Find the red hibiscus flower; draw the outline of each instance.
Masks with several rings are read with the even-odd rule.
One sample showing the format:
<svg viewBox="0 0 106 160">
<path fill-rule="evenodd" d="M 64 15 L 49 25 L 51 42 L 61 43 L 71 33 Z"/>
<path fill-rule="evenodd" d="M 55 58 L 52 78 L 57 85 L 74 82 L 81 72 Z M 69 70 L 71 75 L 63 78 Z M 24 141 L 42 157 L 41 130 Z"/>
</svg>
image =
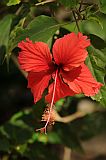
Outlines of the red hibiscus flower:
<svg viewBox="0 0 106 160">
<path fill-rule="evenodd" d="M 23 41 L 18 44 L 18 47 L 21 48 L 18 59 L 22 69 L 28 72 L 28 87 L 32 89 L 31 90 L 34 96 L 34 101 L 35 103 L 40 100 L 45 89 L 49 86 L 48 91 L 48 95 L 46 97 L 46 101 L 51 104 L 50 105 L 49 115 L 46 124 L 44 128 L 46 129 L 47 126 L 50 120 L 50 115 L 52 111 L 53 104 L 61 98 L 68 96 L 72 96 L 76 94 L 84 93 L 87 96 L 92 96 L 98 93 L 99 90 L 102 85 L 102 84 L 96 81 L 93 77 L 90 71 L 86 65 L 85 66 L 84 62 L 87 56 L 86 46 L 87 48 L 90 44 L 90 40 L 87 39 L 87 36 L 83 36 L 81 32 L 76 35 L 75 33 L 71 33 L 67 35 L 66 35 L 62 38 L 57 39 L 53 45 L 52 54 L 50 52 L 48 45 L 42 42 L 36 42 L 34 43 L 27 38 L 25 43 L 24 41 Z M 52 78 L 52 83 L 49 85 L 50 81 Z"/>
</svg>

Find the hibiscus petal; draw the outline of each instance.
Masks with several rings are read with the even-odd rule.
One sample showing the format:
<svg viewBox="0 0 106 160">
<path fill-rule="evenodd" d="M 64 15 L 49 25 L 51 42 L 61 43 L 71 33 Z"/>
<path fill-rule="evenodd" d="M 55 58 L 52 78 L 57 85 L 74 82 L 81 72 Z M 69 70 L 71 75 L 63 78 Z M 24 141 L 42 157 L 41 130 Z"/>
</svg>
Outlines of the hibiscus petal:
<svg viewBox="0 0 106 160">
<path fill-rule="evenodd" d="M 21 51 L 20 51 L 18 59 L 21 66 L 21 70 L 22 69 L 26 71 L 31 71 L 38 72 L 40 71 L 49 69 L 50 65 L 51 65 L 52 57 L 50 53 L 50 51 L 47 44 L 46 44 L 42 42 L 38 42 L 34 43 L 27 38 L 26 37 L 26 42 L 23 41 L 18 44 L 18 47 L 21 48 Z"/>
<path fill-rule="evenodd" d="M 30 72 L 28 75 L 28 88 L 31 88 L 31 90 L 34 96 L 34 101 L 35 103 L 40 100 L 45 89 L 46 88 L 48 87 L 49 80 L 51 79 L 51 75 L 46 72 L 42 71 L 44 72 Z"/>
<path fill-rule="evenodd" d="M 54 99 L 54 103 L 60 99 L 61 98 L 63 98 L 67 96 L 72 96 L 76 94 L 73 90 L 70 89 L 68 85 L 63 82 L 59 76 L 58 75 L 56 85 L 56 89 Z M 46 101 L 50 103 L 51 103 L 53 94 L 54 81 L 49 87 L 48 95 L 46 97 Z"/>
<path fill-rule="evenodd" d="M 100 84 L 102 83 L 96 81 L 93 77 L 90 71 L 86 65 L 84 64 L 81 65 L 81 66 L 72 70 L 67 72 L 68 71 L 61 71 L 62 76 L 64 81 L 66 82 L 64 83 L 67 83 L 71 89 L 77 93 L 83 93 L 87 96 L 93 96 L 98 93 L 98 92 L 100 88 L 103 84 Z"/>
<path fill-rule="evenodd" d="M 53 53 L 54 59 L 57 65 L 62 65 L 63 69 L 67 71 L 71 70 L 72 68 L 80 66 L 85 60 L 87 56 L 87 51 L 85 50 L 90 44 L 90 40 L 87 39 L 87 36 L 83 36 L 82 33 L 79 32 L 77 35 L 75 33 L 71 33 L 64 36 L 63 38 L 57 39 L 53 46 Z"/>
</svg>

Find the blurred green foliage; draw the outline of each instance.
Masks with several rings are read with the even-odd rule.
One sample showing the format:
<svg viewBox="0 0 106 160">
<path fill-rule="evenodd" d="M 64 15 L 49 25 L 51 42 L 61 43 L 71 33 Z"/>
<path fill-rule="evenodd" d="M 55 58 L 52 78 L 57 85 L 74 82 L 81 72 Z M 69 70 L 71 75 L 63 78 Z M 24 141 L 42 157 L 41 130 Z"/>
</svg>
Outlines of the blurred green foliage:
<svg viewBox="0 0 106 160">
<path fill-rule="evenodd" d="M 9 70 L 9 66 L 10 60 L 12 55 L 17 55 L 18 50 L 17 45 L 21 40 L 25 40 L 28 36 L 32 41 L 42 41 L 48 43 L 51 48 L 55 39 L 64 35 L 65 33 L 74 32 L 78 33 L 78 25 L 81 32 L 87 35 L 91 40 L 91 45 L 88 49 L 89 54 L 87 60 L 86 58 L 86 63 L 97 80 L 104 84 L 98 95 L 90 98 L 97 101 L 103 105 L 101 106 L 106 106 L 106 87 L 105 83 L 106 69 L 106 0 L 101 0 L 85 1 L 84 4 L 82 0 L 58 0 L 51 3 L 46 3 L 43 6 L 43 1 L 31 0 L 24 1 L 16 0 L 2 0 L 0 4 L 0 69 L 5 67 L 7 65 Z M 71 123 L 66 124 L 60 123 L 56 123 L 55 125 L 48 128 L 49 131 L 47 135 L 36 132 L 35 133 L 35 129 L 41 127 L 42 125 L 40 122 L 42 114 L 46 105 L 43 99 L 32 107 L 23 108 L 16 112 L 11 115 L 8 121 L 7 121 L 0 126 L 0 158 L 4 160 L 3 157 L 7 156 L 7 159 L 12 160 L 19 160 L 23 159 L 30 160 L 35 160 L 33 159 L 42 160 L 52 159 L 58 160 L 60 159 L 59 154 L 61 154 L 61 146 L 66 146 L 74 150 L 84 152 L 80 142 L 91 138 L 94 136 L 106 131 L 106 111 L 99 112 L 88 115 L 81 119 L 76 120 Z M 74 97 L 70 97 L 72 98 L 62 99 L 56 103 L 56 110 L 63 116 L 73 113 L 77 110 L 73 104 Z M 3 69 L 0 71 L 1 75 L 5 73 L 8 77 L 8 72 Z M 14 67 L 13 63 L 9 73 Z M 76 17 L 74 20 L 73 12 Z M 81 98 L 77 97 L 78 101 Z M 4 62 L 6 59 L 6 63 Z"/>
</svg>

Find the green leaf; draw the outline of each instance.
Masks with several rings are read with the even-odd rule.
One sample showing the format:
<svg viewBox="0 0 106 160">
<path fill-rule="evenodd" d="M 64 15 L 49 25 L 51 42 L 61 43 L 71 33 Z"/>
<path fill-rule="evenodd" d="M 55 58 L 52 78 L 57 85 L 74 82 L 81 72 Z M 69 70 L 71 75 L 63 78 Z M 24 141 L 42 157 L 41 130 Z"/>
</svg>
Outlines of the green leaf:
<svg viewBox="0 0 106 160">
<path fill-rule="evenodd" d="M 60 3 L 66 7 L 74 8 L 77 4 L 78 4 L 79 0 L 59 0 Z"/>
<path fill-rule="evenodd" d="M 5 136 L 7 135 L 4 135 L 3 131 L 2 133 L 3 127 L 0 127 L 0 151 L 9 151 L 10 150 L 10 146 L 9 139 Z"/>
<path fill-rule="evenodd" d="M 18 126 L 16 126 L 10 123 L 8 123 L 4 125 L 4 129 L 8 137 L 14 145 L 18 145 L 23 144 L 27 142 L 28 142 L 28 141 L 32 136 L 32 130 L 31 132 L 30 128 L 24 127 L 20 126 L 22 127 Z"/>
<path fill-rule="evenodd" d="M 104 78 L 106 73 L 105 68 L 106 64 L 106 60 L 105 53 L 104 53 L 101 51 L 97 49 L 96 49 L 92 46 L 88 48 L 88 50 L 89 54 L 86 62 L 91 71 L 93 75 L 96 79 L 97 81 L 102 83 L 103 85 L 104 83 L 104 85 L 98 94 L 90 98 L 94 99 L 92 100 L 100 101 L 100 103 L 102 103 L 105 107 L 106 105 L 105 95 L 106 97 L 105 92 L 106 88 L 105 90 L 105 85 Z"/>
<path fill-rule="evenodd" d="M 9 3 L 8 1 L 7 6 L 10 6 L 19 4 L 21 1 L 22 0 L 9 0 Z"/>
<path fill-rule="evenodd" d="M 85 34 L 90 35 L 90 34 L 95 35 L 105 41 L 106 41 L 106 15 L 101 14 L 97 16 L 92 15 L 94 16 L 89 16 L 87 20 L 82 20 L 84 21 L 79 20 L 78 23 L 79 27 L 81 32 Z M 75 22 L 73 22 L 69 24 L 66 24 L 63 26 L 62 27 L 68 30 L 68 31 L 78 33 L 78 30 Z"/>
<path fill-rule="evenodd" d="M 42 15 L 37 17 L 33 20 L 32 20 L 26 28 L 21 30 L 21 31 L 17 33 L 15 41 L 15 45 L 16 47 L 17 43 L 23 40 L 27 37 L 32 40 L 35 41 L 41 41 L 46 42 L 46 43 L 50 41 L 50 39 L 55 33 L 58 28 L 59 30 L 60 24 L 56 22 L 54 18 L 47 16 Z"/>
<path fill-rule="evenodd" d="M 22 31 L 25 20 L 25 18 L 22 18 L 19 22 L 14 28 L 11 32 L 10 34 L 9 41 L 9 45 L 8 43 L 9 47 L 8 46 L 9 50 L 10 54 L 13 48 L 14 48 L 14 44 L 16 39 L 17 34 Z"/>
<path fill-rule="evenodd" d="M 102 133 L 106 132 L 106 122 L 105 124 L 106 118 L 106 112 L 99 112 L 91 114 L 90 114 L 86 116 L 82 119 L 79 121 L 77 121 L 76 127 L 77 125 L 76 131 L 80 130 L 79 131 L 79 133 L 78 133 L 82 140 L 87 140 L 94 137 L 95 136 L 96 136 Z"/>
<path fill-rule="evenodd" d="M 103 25 L 101 21 L 98 16 L 90 16 L 89 15 L 88 20 L 92 20 L 98 23 L 101 27 L 103 30 Z"/>
<path fill-rule="evenodd" d="M 39 160 L 48 160 L 46 159 L 55 160 L 59 160 L 59 159 L 56 153 L 54 153 L 56 152 L 52 150 L 50 146 L 49 148 L 49 152 L 48 149 L 48 147 L 44 144 L 38 142 L 34 142 L 36 143 L 31 144 L 27 150 L 24 154 L 24 156 L 28 158 L 30 160 L 36 160 L 34 159 Z"/>
<path fill-rule="evenodd" d="M 99 0 L 99 4 L 100 10 L 102 13 L 106 14 L 106 0 Z"/>
<path fill-rule="evenodd" d="M 64 99 L 60 99 L 60 100 L 56 102 L 55 106 L 57 111 L 60 111 L 62 106 L 64 105 L 64 101 L 66 101 Z"/>
<path fill-rule="evenodd" d="M 92 72 L 92 73 L 95 77 L 97 80 L 98 81 L 104 84 L 105 69 L 105 64 L 106 66 L 105 62 L 106 64 L 105 59 L 105 55 L 102 51 L 101 54 L 103 55 L 98 54 L 100 51 L 99 50 L 94 48 L 94 46 L 93 48 L 92 46 L 88 48 L 88 52 L 89 52 L 87 60 L 87 64 Z M 103 62 L 103 57 L 101 56 L 104 56 L 104 60 Z"/>
<path fill-rule="evenodd" d="M 17 152 L 18 152 L 22 155 L 23 155 L 25 151 L 26 151 L 28 146 L 27 146 L 26 142 L 25 144 L 23 144 L 16 146 L 16 148 Z"/>
<path fill-rule="evenodd" d="M 59 142 L 60 140 L 61 144 L 63 144 L 68 147 L 72 149 L 76 149 L 81 151 L 82 149 L 82 147 L 81 147 L 79 138 L 78 138 L 76 133 L 74 133 L 73 129 L 70 123 L 68 124 L 58 123 L 60 124 L 56 124 L 54 127 L 55 129 L 55 133 L 56 131 L 58 138 L 59 136 Z"/>
<path fill-rule="evenodd" d="M 106 15 L 105 14 L 101 14 L 100 13 L 99 18 L 103 26 L 103 29 L 106 35 Z"/>
<path fill-rule="evenodd" d="M 76 22 L 71 22 L 73 23 L 66 24 L 63 26 L 62 27 L 71 32 L 79 33 L 78 32 L 78 28 L 77 30 Z M 78 23 L 79 25 L 80 20 Z"/>
<path fill-rule="evenodd" d="M 12 15 L 8 15 L 4 17 L 0 22 L 0 55 L 1 53 L 0 58 L 1 56 L 0 60 L 1 58 L 3 61 L 4 55 L 5 54 L 8 62 L 9 57 L 8 48 L 8 46 L 9 36 L 11 27 L 12 19 L 13 16 Z"/>
<path fill-rule="evenodd" d="M 94 19 L 89 19 L 91 20 L 86 20 L 82 22 L 81 27 L 83 29 L 80 29 L 84 32 L 83 33 L 87 34 L 91 34 L 95 35 L 99 37 L 105 41 L 106 41 L 106 37 L 103 27 L 100 26 L 102 26 L 102 22 L 99 22 L 99 24 L 96 18 L 96 20 Z"/>
<path fill-rule="evenodd" d="M 0 137 L 0 151 L 9 151 L 10 147 L 10 143 L 9 143 L 8 139 L 7 139 L 4 137 Z"/>
<path fill-rule="evenodd" d="M 48 142 L 54 144 L 60 144 L 61 142 L 60 138 L 56 132 L 49 132 L 48 135 Z"/>
<path fill-rule="evenodd" d="M 100 101 L 102 105 L 106 107 L 106 84 L 103 88 L 102 86 L 101 93 L 102 97 L 101 101 Z"/>
</svg>

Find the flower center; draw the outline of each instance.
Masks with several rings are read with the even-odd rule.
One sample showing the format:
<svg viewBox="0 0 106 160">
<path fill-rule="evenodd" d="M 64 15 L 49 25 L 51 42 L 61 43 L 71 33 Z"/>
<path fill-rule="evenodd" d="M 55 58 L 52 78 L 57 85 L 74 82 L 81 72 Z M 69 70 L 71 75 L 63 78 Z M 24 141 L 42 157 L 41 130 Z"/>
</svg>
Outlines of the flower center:
<svg viewBox="0 0 106 160">
<path fill-rule="evenodd" d="M 63 64 L 61 62 L 58 66 L 58 70 L 59 69 L 63 67 Z"/>
</svg>

